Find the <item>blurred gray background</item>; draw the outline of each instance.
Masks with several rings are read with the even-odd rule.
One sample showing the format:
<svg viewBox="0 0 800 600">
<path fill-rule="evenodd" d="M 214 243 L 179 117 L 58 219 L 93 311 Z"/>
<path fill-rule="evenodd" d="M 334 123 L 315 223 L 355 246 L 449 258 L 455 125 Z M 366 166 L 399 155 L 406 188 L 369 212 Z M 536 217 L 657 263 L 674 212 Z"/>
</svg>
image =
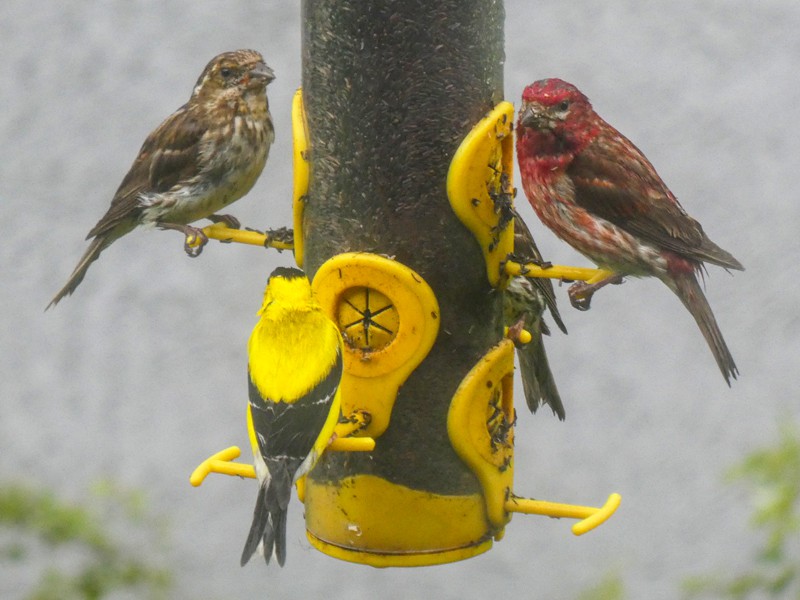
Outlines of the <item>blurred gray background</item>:
<svg viewBox="0 0 800 600">
<path fill-rule="evenodd" d="M 683 577 L 720 568 L 732 573 L 750 562 L 756 541 L 747 523 L 748 496 L 722 482 L 722 472 L 748 452 L 774 439 L 780 420 L 798 417 L 797 377 L 800 337 L 795 276 L 800 205 L 794 183 L 800 151 L 800 3 L 789 0 L 618 1 L 613 3 L 506 0 L 506 98 L 516 103 L 527 82 L 555 75 L 578 84 L 599 112 L 639 146 L 710 237 L 741 260 L 748 270 L 733 276 L 712 267 L 706 281 L 709 300 L 742 373 L 728 390 L 693 320 L 673 295 L 658 281 L 633 280 L 599 294 L 588 314 L 569 309 L 564 287 L 558 292 L 570 336 L 555 334 L 546 344 L 567 410 L 567 422 L 519 411 L 515 480 L 518 493 L 552 500 L 597 505 L 613 490 L 623 494 L 623 506 L 609 524 L 579 539 L 571 535 L 568 521 L 516 516 L 492 551 L 466 562 L 432 568 L 379 570 L 338 561 L 311 549 L 302 530 L 302 506 L 295 500 L 290 510 L 288 563 L 284 569 L 237 565 L 257 494 L 251 482 L 217 476 L 193 490 L 187 478 L 200 459 L 231 444 L 245 448 L 245 343 L 256 318 L 267 273 L 293 256 L 211 241 L 200 259 L 189 260 L 175 232 L 134 232 L 104 253 L 76 294 L 45 314 L 43 310 L 86 248 L 82 238 L 102 214 L 148 132 L 186 100 L 205 62 L 221 51 L 250 46 L 261 51 L 278 75 L 269 92 L 278 137 L 260 182 L 232 211 L 247 225 L 264 228 L 291 224 L 290 101 L 300 81 L 300 3 L 229 1 L 189 2 L 119 1 L 73 3 L 6 0 L 0 9 L 0 269 L 2 418 L 0 422 L 0 478 L 51 486 L 71 500 L 84 500 L 92 482 L 106 477 L 147 491 L 151 509 L 169 519 L 177 598 L 483 598 L 490 597 L 571 598 L 609 573 L 621 573 L 631 598 L 674 598 Z M 587 262 L 543 229 L 520 193 L 519 202 L 548 260 L 586 266 Z M 0 596 L 15 598 L 20 584 L 39 572 L 27 567 L 0 577 Z"/>
</svg>

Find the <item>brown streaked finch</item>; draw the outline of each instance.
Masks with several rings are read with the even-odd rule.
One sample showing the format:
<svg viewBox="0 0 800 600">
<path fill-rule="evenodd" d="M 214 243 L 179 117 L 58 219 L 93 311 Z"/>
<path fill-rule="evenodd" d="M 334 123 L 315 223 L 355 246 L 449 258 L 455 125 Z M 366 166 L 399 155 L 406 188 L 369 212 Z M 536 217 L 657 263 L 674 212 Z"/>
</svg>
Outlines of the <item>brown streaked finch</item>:
<svg viewBox="0 0 800 600">
<path fill-rule="evenodd" d="M 568 333 L 556 305 L 556 299 L 552 281 L 545 278 L 530 278 L 523 276 L 514 276 L 510 280 L 503 297 L 504 321 L 510 332 L 512 339 L 518 336 L 517 328 L 524 328 L 532 335 L 528 344 L 516 344 L 525 401 L 532 413 L 545 403 L 561 421 L 565 420 L 565 410 L 547 359 L 542 336 L 551 334 L 543 318 L 544 309 L 548 309 L 561 332 Z M 532 263 L 541 266 L 546 266 L 530 231 L 517 212 L 512 209 L 514 221 L 514 252 L 511 258 L 523 264 Z"/>
<path fill-rule="evenodd" d="M 88 268 L 110 244 L 139 226 L 151 226 L 182 231 L 187 237 L 185 248 L 190 257 L 198 255 L 207 239 L 200 229 L 188 224 L 204 218 L 238 227 L 238 222 L 230 216 L 215 214 L 250 191 L 263 170 L 274 135 L 265 88 L 274 78 L 274 73 L 265 63 L 261 54 L 253 50 L 239 50 L 218 55 L 209 62 L 198 79 L 188 102 L 171 115 L 148 136 L 113 198 L 107 212 L 87 235 L 91 243 L 66 283 L 46 308 L 56 305 L 62 298 L 73 293 L 84 277 Z M 200 240 L 199 247 L 194 248 L 188 243 L 191 238 Z"/>
<path fill-rule="evenodd" d="M 698 222 L 687 214 L 644 155 L 635 145 L 595 113 L 587 97 L 574 86 L 559 79 L 544 79 L 531 84 L 524 90 L 516 130 L 516 147 L 524 192 L 539 218 L 558 236 L 601 268 L 615 274 L 595 284 L 574 284 L 569 291 L 573 305 L 584 310 L 588 308 L 592 293 L 604 285 L 621 281 L 622 276 L 651 276 L 659 278 L 677 295 L 694 318 L 707 342 L 728 385 L 739 373 L 697 278 L 707 262 L 728 269 L 744 270 L 741 263 L 709 239 Z"/>
</svg>

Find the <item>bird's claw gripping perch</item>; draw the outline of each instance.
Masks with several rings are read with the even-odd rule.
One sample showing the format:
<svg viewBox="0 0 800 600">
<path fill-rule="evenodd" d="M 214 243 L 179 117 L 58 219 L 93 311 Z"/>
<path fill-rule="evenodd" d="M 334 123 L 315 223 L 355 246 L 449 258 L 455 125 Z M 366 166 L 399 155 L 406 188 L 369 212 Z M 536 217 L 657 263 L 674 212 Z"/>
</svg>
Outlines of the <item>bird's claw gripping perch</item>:
<svg viewBox="0 0 800 600">
<path fill-rule="evenodd" d="M 582 311 L 586 311 L 590 309 L 591 301 L 595 288 L 593 285 L 586 284 L 585 282 L 574 282 L 568 289 L 568 295 L 572 306 L 578 310 Z"/>
<path fill-rule="evenodd" d="M 506 337 L 514 343 L 515 347 L 519 348 L 531 342 L 532 338 L 531 333 L 524 328 L 525 322 L 524 316 L 513 325 L 507 328 Z"/>
<path fill-rule="evenodd" d="M 582 311 L 586 311 L 590 309 L 591 301 L 594 293 L 603 287 L 609 284 L 621 284 L 624 279 L 622 275 L 615 274 L 596 281 L 589 280 L 588 282 L 579 281 L 572 284 L 568 289 L 568 293 L 572 306 L 577 309 Z"/>
<path fill-rule="evenodd" d="M 203 248 L 208 242 L 208 237 L 204 230 L 190 225 L 186 225 L 162 222 L 158 222 L 157 227 L 162 230 L 172 230 L 179 231 L 184 234 L 185 238 L 184 243 L 184 249 L 188 256 L 193 258 L 199 256 L 202 252 Z"/>
<path fill-rule="evenodd" d="M 192 258 L 198 257 L 202 252 L 204 247 L 208 242 L 208 238 L 202 229 L 187 225 L 184 230 L 185 236 L 184 249 L 187 255 Z"/>
</svg>

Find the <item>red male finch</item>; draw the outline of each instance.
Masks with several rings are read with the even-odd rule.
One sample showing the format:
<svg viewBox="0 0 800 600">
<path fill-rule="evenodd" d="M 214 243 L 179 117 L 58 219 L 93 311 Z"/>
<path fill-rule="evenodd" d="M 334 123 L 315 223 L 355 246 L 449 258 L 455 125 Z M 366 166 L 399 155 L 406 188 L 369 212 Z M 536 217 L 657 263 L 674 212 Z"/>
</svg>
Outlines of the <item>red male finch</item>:
<svg viewBox="0 0 800 600">
<path fill-rule="evenodd" d="M 647 159 L 636 146 L 595 113 L 587 97 L 574 86 L 559 79 L 545 79 L 525 87 L 517 125 L 517 153 L 523 187 L 527 197 L 538 216 L 555 234 L 602 268 L 615 274 L 593 285 L 578 283 L 569 289 L 572 304 L 584 310 L 588 309 L 592 293 L 607 283 L 620 282 L 623 275 L 658 277 L 677 295 L 694 318 L 707 342 L 728 385 L 739 373 L 697 279 L 706 262 L 728 269 L 744 270 L 739 261 L 708 238 L 699 223 L 687 214 Z"/>
<path fill-rule="evenodd" d="M 53 306 L 76 289 L 83 279 L 89 267 L 108 246 L 140 225 L 179 230 L 187 236 L 186 252 L 196 257 L 208 239 L 201 230 L 188 224 L 204 218 L 238 227 L 238 222 L 230 216 L 214 214 L 250 191 L 263 170 L 274 135 L 274 131 L 266 95 L 266 87 L 274 78 L 274 73 L 265 63 L 262 55 L 252 49 L 222 53 L 210 61 L 198 79 L 188 102 L 171 115 L 148 136 L 113 198 L 109 209 L 86 237 L 92 241 L 67 282 L 48 305 Z M 194 249 L 188 243 L 191 238 L 200 239 L 200 246 Z"/>
</svg>

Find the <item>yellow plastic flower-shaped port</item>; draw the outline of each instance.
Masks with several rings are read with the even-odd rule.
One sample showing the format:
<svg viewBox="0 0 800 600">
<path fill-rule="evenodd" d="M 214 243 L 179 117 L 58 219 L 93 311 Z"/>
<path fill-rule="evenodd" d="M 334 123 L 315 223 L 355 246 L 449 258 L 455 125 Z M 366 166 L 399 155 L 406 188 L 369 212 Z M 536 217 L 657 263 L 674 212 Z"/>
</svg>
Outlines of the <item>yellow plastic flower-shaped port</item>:
<svg viewBox="0 0 800 600">
<path fill-rule="evenodd" d="M 372 418 L 369 423 L 358 435 L 377 437 L 383 433 L 388 425 L 399 387 L 428 354 L 438 334 L 440 308 L 433 292 L 421 276 L 401 263 L 378 255 L 366 253 L 346 253 L 335 256 L 324 263 L 315 275 L 312 284 L 315 295 L 323 308 L 339 326 L 345 340 L 344 371 L 341 385 L 343 414 L 366 413 Z"/>
</svg>

